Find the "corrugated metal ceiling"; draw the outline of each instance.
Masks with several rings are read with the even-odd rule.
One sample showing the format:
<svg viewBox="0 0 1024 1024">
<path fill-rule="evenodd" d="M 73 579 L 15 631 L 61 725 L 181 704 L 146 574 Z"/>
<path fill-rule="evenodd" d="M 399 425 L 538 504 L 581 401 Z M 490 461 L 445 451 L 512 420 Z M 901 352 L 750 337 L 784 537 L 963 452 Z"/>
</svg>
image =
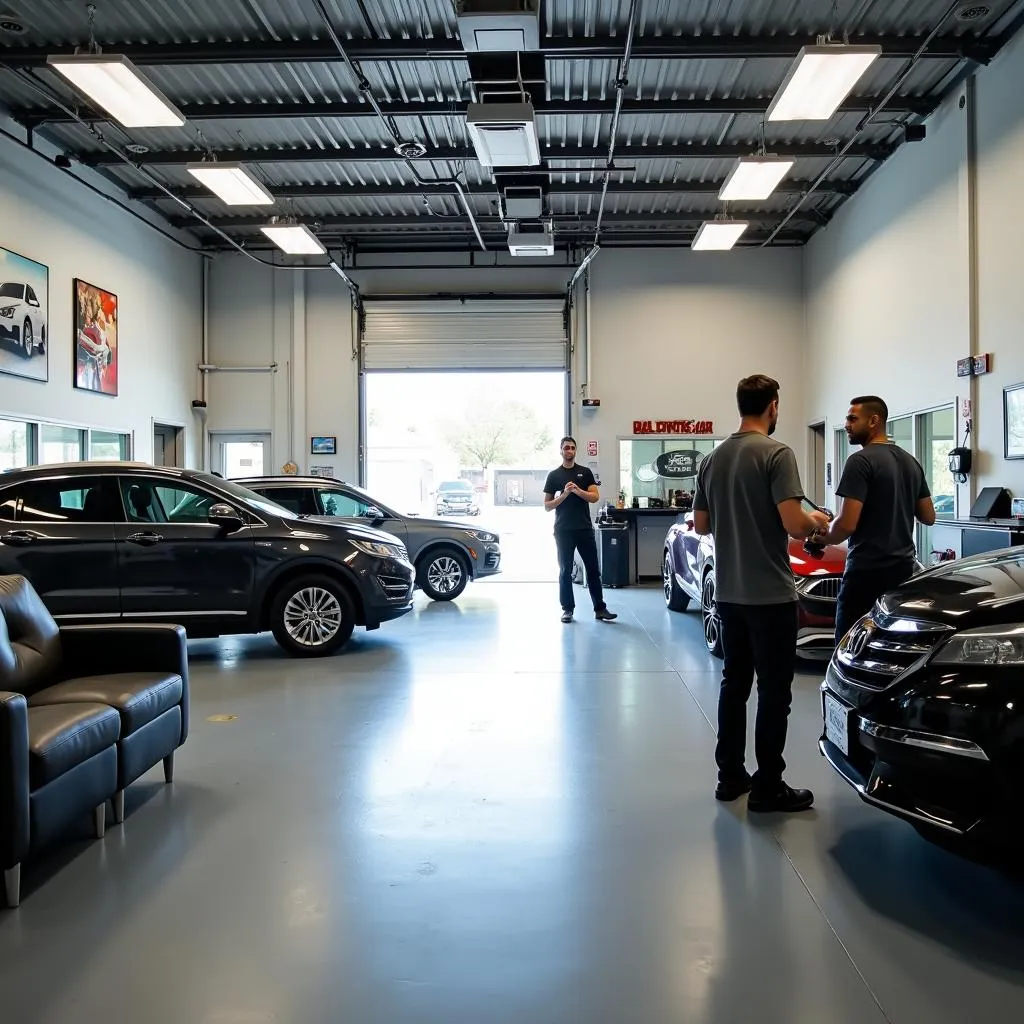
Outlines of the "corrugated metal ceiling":
<svg viewBox="0 0 1024 1024">
<path fill-rule="evenodd" d="M 324 24 L 313 0 L 105 0 L 96 6 L 95 37 L 106 51 L 134 53 L 146 76 L 178 106 L 198 108 L 181 129 L 126 130 L 103 120 L 93 130 L 62 115 L 28 78 L 68 105 L 78 102 L 61 79 L 43 67 L 0 70 L 0 99 L 17 119 L 56 113 L 58 122 L 32 126 L 71 154 L 106 160 L 103 172 L 171 217 L 181 215 L 180 205 L 159 196 L 158 184 L 189 198 L 203 215 L 230 229 L 238 214 L 204 192 L 184 169 L 185 162 L 220 153 L 242 153 L 268 188 L 286 191 L 273 212 L 317 222 L 345 218 L 344 235 L 355 242 L 387 235 L 406 239 L 420 231 L 474 241 L 461 204 L 449 188 L 417 186 L 412 169 L 392 154 L 392 143 L 342 59 L 332 59 Z M 891 89 L 915 43 L 877 61 L 854 90 L 851 106 L 827 122 L 763 126 L 760 112 L 789 69 L 798 35 L 917 37 L 932 30 L 946 5 L 920 0 L 643 0 L 636 29 L 637 44 L 660 40 L 764 40 L 765 56 L 633 56 L 617 137 L 618 157 L 604 211 L 608 235 L 677 232 L 681 220 L 712 216 L 720 207 L 712 187 L 726 176 L 736 153 L 756 150 L 763 138 L 768 150 L 801 149 L 791 179 L 806 183 L 829 171 L 824 190 L 810 197 L 790 226 L 806 238 L 878 162 L 864 147 L 893 146 L 902 140 L 901 122 L 917 120 L 965 65 L 954 55 L 924 58 L 900 81 L 891 112 L 859 133 L 869 103 Z M 338 34 L 358 47 L 371 40 L 407 40 L 419 55 L 361 56 L 359 62 L 371 95 L 390 109 L 399 138 L 426 143 L 428 158 L 413 165 L 423 179 L 458 177 L 473 193 L 469 203 L 480 218 L 494 216 L 499 191 L 490 173 L 473 158 L 464 111 L 473 94 L 471 60 L 460 51 L 453 0 L 324 0 Z M 548 210 L 554 218 L 595 218 L 609 139 L 614 86 L 631 0 L 544 0 L 541 23 L 543 41 L 592 39 L 599 52 L 547 57 L 540 104 L 537 123 L 549 181 Z M 25 33 L 0 35 L 0 58 L 89 42 L 85 5 L 64 0 L 4 0 L 3 7 L 25 22 Z M 941 39 L 985 38 L 1024 6 L 1020 0 L 993 0 L 988 17 L 975 23 L 950 18 L 941 28 Z M 744 204 L 738 215 L 778 220 L 799 198 L 791 187 L 763 203 Z M 139 168 L 113 162 L 102 140 L 148 149 L 134 156 Z M 188 54 L 163 61 L 145 60 L 146 47 L 188 45 Z M 857 134 L 857 154 L 832 166 L 828 154 Z M 208 60 L 204 52 L 230 44 L 242 47 L 232 59 Z M 250 63 L 245 47 L 288 49 Z M 290 52 L 318 40 L 323 42 L 321 58 Z M 429 159 L 431 150 L 449 156 L 465 152 L 470 159 Z M 602 112 L 558 107 L 600 103 Z M 644 113 L 628 109 L 642 100 Z"/>
</svg>

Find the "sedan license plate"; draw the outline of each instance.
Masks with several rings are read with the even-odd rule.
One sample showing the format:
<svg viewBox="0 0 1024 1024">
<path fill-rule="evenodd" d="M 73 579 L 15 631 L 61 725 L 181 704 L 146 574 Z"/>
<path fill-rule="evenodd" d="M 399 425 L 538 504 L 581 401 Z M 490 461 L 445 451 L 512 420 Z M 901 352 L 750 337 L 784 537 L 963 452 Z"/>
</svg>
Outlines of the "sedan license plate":
<svg viewBox="0 0 1024 1024">
<path fill-rule="evenodd" d="M 848 717 L 849 709 L 834 697 L 827 693 L 824 696 L 824 725 L 826 738 L 842 751 L 844 755 L 849 755 L 849 738 Z"/>
</svg>

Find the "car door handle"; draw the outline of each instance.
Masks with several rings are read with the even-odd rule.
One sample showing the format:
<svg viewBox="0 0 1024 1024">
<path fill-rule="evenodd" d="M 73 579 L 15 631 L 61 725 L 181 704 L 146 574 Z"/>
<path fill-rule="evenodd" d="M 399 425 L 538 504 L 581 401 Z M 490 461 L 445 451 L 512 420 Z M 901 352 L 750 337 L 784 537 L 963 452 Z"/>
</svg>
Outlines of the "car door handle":
<svg viewBox="0 0 1024 1024">
<path fill-rule="evenodd" d="M 26 531 L 11 531 L 0 536 L 0 541 L 9 546 L 27 546 L 36 540 L 36 534 Z"/>
<path fill-rule="evenodd" d="M 164 538 L 163 535 L 150 531 L 138 532 L 128 535 L 126 541 L 143 546 L 151 546 L 161 542 Z"/>
</svg>

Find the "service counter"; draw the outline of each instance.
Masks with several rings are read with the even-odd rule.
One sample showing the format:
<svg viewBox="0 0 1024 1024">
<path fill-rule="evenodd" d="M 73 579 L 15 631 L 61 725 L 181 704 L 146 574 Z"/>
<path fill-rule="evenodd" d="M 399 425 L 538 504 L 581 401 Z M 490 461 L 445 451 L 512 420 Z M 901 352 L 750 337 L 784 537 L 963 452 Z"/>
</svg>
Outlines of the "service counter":
<svg viewBox="0 0 1024 1024">
<path fill-rule="evenodd" d="M 936 560 L 946 560 L 951 557 L 959 558 L 1024 544 L 1024 519 L 994 519 L 990 520 L 970 519 L 939 519 L 932 528 L 931 538 L 932 551 L 928 553 L 929 558 L 921 558 L 928 564 Z"/>
<path fill-rule="evenodd" d="M 634 585 L 646 579 L 660 578 L 665 538 L 669 528 L 676 519 L 686 514 L 684 510 L 677 508 L 613 508 L 605 512 L 605 517 L 618 522 L 625 522 L 628 527 L 628 541 L 630 554 L 629 573 L 630 584 Z"/>
</svg>

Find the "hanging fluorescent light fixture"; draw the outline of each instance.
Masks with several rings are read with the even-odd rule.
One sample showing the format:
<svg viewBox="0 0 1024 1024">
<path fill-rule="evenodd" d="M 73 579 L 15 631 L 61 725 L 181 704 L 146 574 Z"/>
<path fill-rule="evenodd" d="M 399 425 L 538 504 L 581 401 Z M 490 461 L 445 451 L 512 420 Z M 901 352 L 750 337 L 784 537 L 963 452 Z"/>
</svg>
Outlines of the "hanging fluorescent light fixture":
<svg viewBox="0 0 1024 1024">
<path fill-rule="evenodd" d="M 155 127 L 179 127 L 185 123 L 185 116 L 156 89 L 146 81 L 133 64 L 123 55 L 95 53 L 52 55 L 47 58 L 47 64 L 64 77 L 81 93 L 88 97 L 125 127 L 132 128 Z"/>
<path fill-rule="evenodd" d="M 723 201 L 743 200 L 764 200 L 770 196 L 795 163 L 793 159 L 775 156 L 761 155 L 740 158 L 726 178 L 717 197 Z"/>
<path fill-rule="evenodd" d="M 731 249 L 750 225 L 747 221 L 721 219 L 703 222 L 690 246 L 694 250 L 717 250 L 721 251 Z"/>
<path fill-rule="evenodd" d="M 858 81 L 882 52 L 881 45 L 826 44 L 802 47 L 767 110 L 766 117 L 767 121 L 814 120 L 827 120 L 833 115 Z"/>
<path fill-rule="evenodd" d="M 263 205 L 273 205 L 274 197 L 240 163 L 219 163 L 210 161 L 189 164 L 185 167 L 189 173 L 230 206 Z"/>
<path fill-rule="evenodd" d="M 260 229 L 267 237 L 285 253 L 291 255 L 319 255 L 326 253 L 326 248 L 306 225 L 298 224 L 268 224 Z"/>
</svg>

